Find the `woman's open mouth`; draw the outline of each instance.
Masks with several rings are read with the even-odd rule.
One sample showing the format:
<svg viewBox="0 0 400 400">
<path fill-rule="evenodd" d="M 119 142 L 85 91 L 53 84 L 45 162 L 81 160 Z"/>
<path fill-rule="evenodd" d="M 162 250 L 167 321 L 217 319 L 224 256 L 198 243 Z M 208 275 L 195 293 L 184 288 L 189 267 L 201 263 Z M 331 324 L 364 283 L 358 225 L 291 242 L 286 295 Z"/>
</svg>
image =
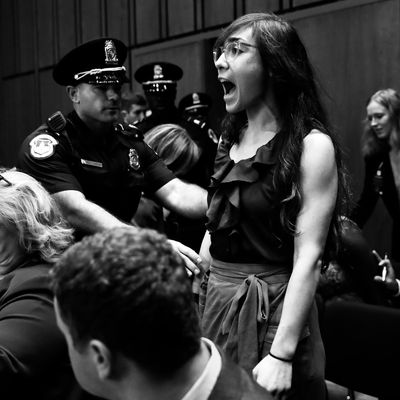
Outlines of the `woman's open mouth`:
<svg viewBox="0 0 400 400">
<path fill-rule="evenodd" d="M 224 94 L 225 96 L 231 94 L 234 90 L 237 87 L 231 82 L 226 80 L 222 80 L 220 81 L 223 88 Z"/>
</svg>

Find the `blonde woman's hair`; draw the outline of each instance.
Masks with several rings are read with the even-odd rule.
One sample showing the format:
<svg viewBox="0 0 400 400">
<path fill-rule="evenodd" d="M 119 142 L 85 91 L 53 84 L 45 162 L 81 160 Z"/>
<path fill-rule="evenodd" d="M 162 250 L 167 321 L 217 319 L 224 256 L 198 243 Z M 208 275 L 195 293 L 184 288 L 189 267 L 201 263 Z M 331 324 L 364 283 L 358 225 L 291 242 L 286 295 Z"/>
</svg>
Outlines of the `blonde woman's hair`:
<svg viewBox="0 0 400 400">
<path fill-rule="evenodd" d="M 398 92 L 392 88 L 380 89 L 367 99 L 366 106 L 367 106 L 373 101 L 379 104 L 387 109 L 389 114 L 390 119 L 396 135 L 393 139 L 398 147 L 400 143 L 400 96 Z M 364 119 L 364 129 L 361 141 L 362 153 L 364 157 L 367 157 L 381 152 L 385 146 L 377 137 L 370 125 L 368 118 Z"/>
<path fill-rule="evenodd" d="M 163 124 L 155 127 L 146 133 L 144 141 L 153 148 L 158 155 L 162 158 L 167 166 L 178 176 L 183 176 L 189 172 L 194 166 L 200 158 L 200 150 L 198 146 L 189 135 L 187 131 L 181 126 L 173 124 Z"/>
<path fill-rule="evenodd" d="M 59 257 L 73 242 L 73 231 L 67 224 L 63 218 L 57 205 L 50 195 L 39 182 L 27 174 L 13 170 L 7 170 L 0 173 L 8 181 L 0 180 L 0 225 L 17 233 L 20 245 L 25 251 L 30 260 L 37 262 L 54 263 Z"/>
</svg>

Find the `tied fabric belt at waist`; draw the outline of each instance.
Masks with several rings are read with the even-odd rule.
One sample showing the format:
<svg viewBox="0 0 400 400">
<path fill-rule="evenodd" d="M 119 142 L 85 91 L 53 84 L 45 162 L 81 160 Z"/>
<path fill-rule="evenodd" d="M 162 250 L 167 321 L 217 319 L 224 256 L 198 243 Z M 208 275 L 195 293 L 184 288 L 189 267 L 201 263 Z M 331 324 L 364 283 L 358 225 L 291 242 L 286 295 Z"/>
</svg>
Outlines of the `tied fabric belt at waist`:
<svg viewBox="0 0 400 400">
<path fill-rule="evenodd" d="M 275 330 L 280 318 L 281 310 L 276 310 L 283 301 L 290 274 L 287 267 L 277 267 L 261 264 L 228 263 L 213 259 L 210 269 L 210 275 L 207 287 L 206 302 L 202 320 L 202 324 L 205 335 L 215 341 L 236 361 L 242 366 L 251 371 L 263 355 L 264 340 L 271 323 Z"/>
</svg>

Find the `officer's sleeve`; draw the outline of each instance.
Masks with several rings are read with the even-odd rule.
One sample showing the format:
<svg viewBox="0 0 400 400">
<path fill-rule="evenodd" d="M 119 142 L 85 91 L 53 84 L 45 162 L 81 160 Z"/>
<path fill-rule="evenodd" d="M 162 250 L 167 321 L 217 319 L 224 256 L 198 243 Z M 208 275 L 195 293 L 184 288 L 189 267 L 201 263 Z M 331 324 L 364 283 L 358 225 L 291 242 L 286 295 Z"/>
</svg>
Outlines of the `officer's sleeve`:
<svg viewBox="0 0 400 400">
<path fill-rule="evenodd" d="M 155 192 L 163 186 L 170 181 L 176 177 L 171 170 L 167 167 L 163 161 L 147 144 L 143 142 L 144 148 L 143 152 L 145 157 L 144 172 L 147 187 L 150 192 Z"/>
<path fill-rule="evenodd" d="M 38 135 L 29 135 L 22 144 L 18 157 L 17 164 L 18 169 L 32 176 L 40 182 L 50 194 L 52 194 L 67 190 L 76 190 L 82 192 L 82 188 L 71 169 L 71 164 L 72 160 L 67 145 L 63 143 L 62 138 L 55 138 L 56 141 L 48 155 L 44 157 L 36 155 L 33 146 L 33 141 Z"/>
</svg>

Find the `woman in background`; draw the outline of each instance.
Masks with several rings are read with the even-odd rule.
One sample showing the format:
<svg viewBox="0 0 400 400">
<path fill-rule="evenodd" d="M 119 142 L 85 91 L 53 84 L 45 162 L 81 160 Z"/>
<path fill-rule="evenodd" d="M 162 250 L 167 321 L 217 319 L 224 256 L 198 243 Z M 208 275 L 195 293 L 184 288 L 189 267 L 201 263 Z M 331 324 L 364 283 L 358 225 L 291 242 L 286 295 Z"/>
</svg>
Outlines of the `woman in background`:
<svg viewBox="0 0 400 400">
<path fill-rule="evenodd" d="M 363 190 L 352 215 L 352 219 L 362 228 L 371 215 L 378 200 L 381 197 L 393 221 L 392 232 L 392 252 L 391 256 L 395 261 L 400 261 L 400 204 L 399 200 L 400 192 L 400 96 L 395 90 L 388 88 L 376 92 L 367 100 L 366 109 L 367 116 L 362 141 L 362 152 L 365 163 L 365 174 Z"/>
<path fill-rule="evenodd" d="M 38 182 L 26 174 L 11 169 L 0 174 L 0 365 L 0 398 L 5 399 L 72 399 L 71 394 L 76 388 L 68 358 L 67 349 L 63 336 L 57 327 L 53 307 L 53 295 L 48 285 L 49 269 L 62 253 L 72 242 L 72 231 L 66 224 L 51 197 Z"/>
<path fill-rule="evenodd" d="M 199 298 L 204 335 L 215 341 L 235 360 L 252 374 L 257 382 L 279 398 L 296 399 L 324 399 L 326 392 L 324 377 L 324 350 L 319 330 L 314 297 L 320 274 L 321 260 L 328 260 L 335 247 L 343 185 L 343 177 L 339 151 L 327 125 L 327 120 L 319 98 L 313 73 L 304 47 L 294 28 L 286 21 L 272 14 L 257 13 L 242 16 L 225 29 L 215 44 L 214 61 L 224 92 L 224 100 L 228 114 L 225 119 L 209 193 L 208 232 L 204 239 L 201 253 L 205 258 L 209 249 L 211 262 L 208 283 L 204 280 L 201 286 L 206 293 Z"/>
</svg>

